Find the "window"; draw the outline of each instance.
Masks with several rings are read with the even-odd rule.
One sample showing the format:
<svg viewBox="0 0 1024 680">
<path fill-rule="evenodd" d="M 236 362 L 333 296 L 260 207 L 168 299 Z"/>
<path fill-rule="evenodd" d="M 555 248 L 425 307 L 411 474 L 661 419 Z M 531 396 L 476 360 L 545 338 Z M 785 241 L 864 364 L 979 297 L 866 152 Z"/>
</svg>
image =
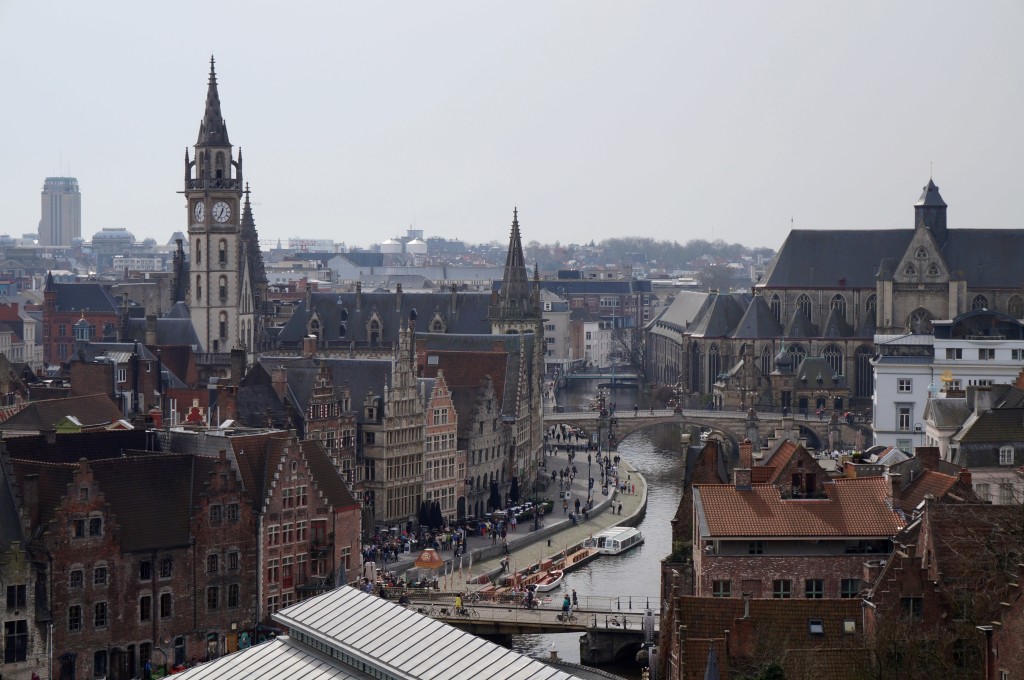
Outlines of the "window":
<svg viewBox="0 0 1024 680">
<path fill-rule="evenodd" d="M 212 554 L 207 556 L 207 573 L 217 573 L 219 569 L 219 559 L 217 554 Z"/>
<path fill-rule="evenodd" d="M 173 613 L 173 607 L 172 594 L 168 592 L 160 593 L 160 617 L 164 619 L 172 617 Z"/>
<path fill-rule="evenodd" d="M 299 486 L 296 491 L 296 507 L 304 507 L 308 505 L 308 492 L 306 486 Z"/>
<path fill-rule="evenodd" d="M 83 519 L 76 519 L 72 520 L 71 533 L 73 538 L 84 538 L 85 534 L 86 525 L 86 521 Z"/>
<path fill-rule="evenodd" d="M 808 630 L 809 634 L 814 635 L 824 635 L 824 627 L 822 619 L 812 619 L 808 621 Z"/>
<path fill-rule="evenodd" d="M 995 348 L 979 348 L 978 352 L 978 356 L 979 360 L 995 360 Z"/>
<path fill-rule="evenodd" d="M 216 586 L 211 586 L 207 588 L 206 598 L 208 610 L 217 610 L 219 607 L 219 588 Z"/>
<path fill-rule="evenodd" d="M 780 599 L 788 599 L 792 597 L 792 583 L 789 579 L 781 580 L 773 580 L 773 598 Z"/>
<path fill-rule="evenodd" d="M 152 596 L 146 595 L 139 598 L 139 621 L 150 621 L 152 618 Z"/>
<path fill-rule="evenodd" d="M 714 580 L 712 584 L 713 587 L 712 592 L 713 597 L 731 597 L 731 580 Z"/>
<path fill-rule="evenodd" d="M 901 609 L 904 616 L 913 621 L 919 621 L 922 619 L 923 607 L 923 598 L 911 596 L 909 597 L 900 597 Z"/>
<path fill-rule="evenodd" d="M 282 490 L 282 508 L 286 509 L 295 507 L 295 498 L 294 494 L 295 492 L 294 488 L 286 488 Z"/>
<path fill-rule="evenodd" d="M 770 309 L 777 322 L 781 322 L 781 300 L 778 294 L 773 294 L 770 300 Z"/>
<path fill-rule="evenodd" d="M 15 620 L 13 621 L 5 621 L 4 626 L 4 663 L 10 663 L 23 662 L 27 660 L 28 631 L 27 620 Z"/>
<path fill-rule="evenodd" d="M 907 405 L 899 405 L 897 408 L 897 429 L 900 431 L 910 431 L 911 427 L 912 413 L 911 406 Z"/>
<path fill-rule="evenodd" d="M 822 579 L 807 579 L 805 582 L 805 598 L 810 599 L 822 599 L 824 596 L 824 583 Z"/>
<path fill-rule="evenodd" d="M 267 616 L 271 615 L 279 609 L 279 596 L 269 596 L 267 600 Z"/>
<path fill-rule="evenodd" d="M 1010 351 L 1012 360 L 1017 361 L 1024 361 L 1024 350 L 1018 349 L 1014 349 Z"/>
<path fill-rule="evenodd" d="M 7 586 L 6 594 L 7 608 L 9 610 L 23 609 L 27 607 L 26 593 L 27 586 L 23 584 L 21 585 L 11 585 Z"/>
<path fill-rule="evenodd" d="M 1001 482 L 999 490 L 999 503 L 1002 505 L 1010 505 L 1015 503 L 1015 496 L 1014 487 L 1011 482 Z"/>
<path fill-rule="evenodd" d="M 222 519 L 222 513 L 223 509 L 221 505 L 210 505 L 209 511 L 210 521 L 213 523 L 219 523 Z"/>
<path fill-rule="evenodd" d="M 239 504 L 235 503 L 232 503 L 225 506 L 225 516 L 228 521 L 238 521 L 239 517 Z"/>
<path fill-rule="evenodd" d="M 295 526 L 295 541 L 299 543 L 304 543 L 308 537 L 307 521 L 298 521 Z"/>
<path fill-rule="evenodd" d="M 272 546 L 280 544 L 280 525 L 273 525 L 268 527 L 268 545 Z"/>
<path fill-rule="evenodd" d="M 1012 465 L 1014 462 L 1014 447 L 1010 445 L 1006 445 L 999 448 L 999 465 Z"/>
<path fill-rule="evenodd" d="M 972 310 L 983 310 L 988 308 L 988 303 L 987 298 L 983 295 L 976 295 L 972 301 Z"/>
<path fill-rule="evenodd" d="M 796 301 L 796 305 L 800 312 L 809 319 L 811 315 L 811 300 L 809 296 L 805 294 L 801 294 Z"/>
<path fill-rule="evenodd" d="M 286 545 L 290 544 L 294 542 L 294 537 L 293 524 L 287 523 L 282 525 L 282 544 Z"/>
<path fill-rule="evenodd" d="M 105 628 L 107 625 L 108 617 L 107 602 L 99 602 L 94 605 L 94 628 Z"/>
<path fill-rule="evenodd" d="M 82 609 L 80 605 L 73 605 L 68 608 L 68 631 L 79 631 L 82 627 Z"/>
<path fill-rule="evenodd" d="M 860 583 L 860 579 L 854 579 L 841 579 L 841 598 L 850 599 L 855 598 L 859 595 L 861 588 Z"/>
<path fill-rule="evenodd" d="M 974 490 L 976 494 L 981 502 L 988 502 L 990 498 L 990 487 L 988 483 L 979 483 L 974 485 Z"/>
<path fill-rule="evenodd" d="M 219 264 L 227 264 L 228 260 L 227 245 L 226 240 L 220 239 L 218 246 L 218 260 Z"/>
<path fill-rule="evenodd" d="M 831 300 L 831 308 L 837 310 L 837 312 L 845 321 L 846 315 L 846 299 L 840 294 L 835 294 Z"/>
<path fill-rule="evenodd" d="M 945 355 L 946 360 L 958 360 L 962 359 L 962 348 L 946 348 Z"/>
<path fill-rule="evenodd" d="M 159 564 L 159 577 L 162 579 L 171 578 L 173 571 L 173 561 L 171 557 L 167 556 L 162 558 Z"/>
<path fill-rule="evenodd" d="M 144 560 L 139 563 L 139 581 L 147 581 L 152 580 L 153 572 L 153 566 L 151 561 L 147 560 Z"/>
<path fill-rule="evenodd" d="M 279 559 L 267 559 L 267 579 L 268 583 L 273 584 L 279 581 L 280 576 Z"/>
<path fill-rule="evenodd" d="M 912 393 L 912 379 L 908 378 L 897 378 L 897 391 L 900 393 Z"/>
<path fill-rule="evenodd" d="M 909 454 L 912 452 L 912 440 L 908 439 L 896 439 L 896 447 L 903 452 Z"/>
<path fill-rule="evenodd" d="M 97 537 L 102 536 L 102 518 L 94 517 L 89 519 L 89 537 Z"/>
<path fill-rule="evenodd" d="M 75 569 L 70 572 L 69 585 L 70 589 L 81 589 L 84 584 L 84 577 L 83 570 L 79 569 Z"/>
<path fill-rule="evenodd" d="M 227 593 L 227 608 L 237 608 L 239 605 L 239 584 L 232 584 L 228 586 Z"/>
<path fill-rule="evenodd" d="M 230 552 L 228 555 L 228 570 L 234 571 L 239 569 L 240 557 L 239 552 Z"/>
<path fill-rule="evenodd" d="M 107 568 L 104 566 L 96 566 L 94 569 L 94 575 L 93 582 L 95 586 L 103 586 L 107 584 Z"/>
<path fill-rule="evenodd" d="M 107 649 L 94 651 L 93 668 L 93 677 L 98 678 L 102 678 L 106 676 L 107 672 Z"/>
<path fill-rule="evenodd" d="M 845 619 L 842 625 L 842 629 L 844 634 L 856 634 L 856 619 Z"/>
<path fill-rule="evenodd" d="M 752 541 L 748 543 L 748 554 L 753 555 L 760 555 L 764 553 L 765 549 L 765 541 Z"/>
</svg>

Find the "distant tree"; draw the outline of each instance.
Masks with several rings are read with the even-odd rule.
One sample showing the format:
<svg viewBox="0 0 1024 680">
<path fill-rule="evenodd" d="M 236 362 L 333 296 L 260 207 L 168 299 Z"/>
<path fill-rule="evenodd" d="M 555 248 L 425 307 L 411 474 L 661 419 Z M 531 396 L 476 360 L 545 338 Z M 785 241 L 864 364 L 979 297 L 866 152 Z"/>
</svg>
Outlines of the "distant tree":
<svg viewBox="0 0 1024 680">
<path fill-rule="evenodd" d="M 618 363 L 625 364 L 635 371 L 642 386 L 647 382 L 647 353 L 646 334 L 643 327 L 636 326 L 629 328 L 618 328 L 613 331 L 612 338 L 612 354 L 617 358 Z"/>
</svg>

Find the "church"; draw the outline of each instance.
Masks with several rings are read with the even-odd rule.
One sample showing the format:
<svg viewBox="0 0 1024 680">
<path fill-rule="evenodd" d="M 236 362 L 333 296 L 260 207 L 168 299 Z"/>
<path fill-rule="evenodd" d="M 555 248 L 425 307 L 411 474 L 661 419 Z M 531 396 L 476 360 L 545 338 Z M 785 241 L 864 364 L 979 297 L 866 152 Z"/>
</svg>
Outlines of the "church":
<svg viewBox="0 0 1024 680">
<path fill-rule="evenodd" d="M 952 229 L 947 227 L 947 205 L 931 178 L 914 205 L 913 227 L 894 229 L 792 230 L 761 280 L 748 293 L 680 295 L 647 329 L 650 375 L 663 384 L 673 385 L 688 404 L 727 409 L 750 407 L 807 413 L 818 409 L 869 410 L 874 387 L 871 360 L 876 353 L 874 335 L 930 333 L 933 320 L 948 320 L 970 310 L 988 309 L 1024 319 L 1024 293 L 1019 267 L 1024 258 L 1024 229 Z"/>
</svg>

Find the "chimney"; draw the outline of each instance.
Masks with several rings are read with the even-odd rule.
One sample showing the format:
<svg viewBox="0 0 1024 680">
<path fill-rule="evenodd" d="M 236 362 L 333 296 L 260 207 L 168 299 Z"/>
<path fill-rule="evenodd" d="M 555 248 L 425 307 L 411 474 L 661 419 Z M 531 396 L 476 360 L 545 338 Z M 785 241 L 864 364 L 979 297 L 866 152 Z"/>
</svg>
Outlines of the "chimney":
<svg viewBox="0 0 1024 680">
<path fill-rule="evenodd" d="M 302 350 L 304 358 L 309 359 L 316 355 L 317 345 L 317 341 L 318 339 L 316 335 L 311 334 L 303 338 L 303 346 Z"/>
<path fill-rule="evenodd" d="M 749 439 L 745 439 L 739 446 L 739 468 L 748 468 L 748 469 L 753 467 L 753 442 Z"/>
<path fill-rule="evenodd" d="M 752 472 L 750 468 L 737 468 L 734 470 L 735 488 L 739 491 L 750 491 L 752 488 Z"/>
<path fill-rule="evenodd" d="M 940 456 L 938 447 L 915 447 L 915 457 L 918 458 L 923 470 L 938 470 Z"/>
<path fill-rule="evenodd" d="M 157 317 L 153 314 L 148 314 L 145 318 L 145 344 L 152 347 L 158 343 L 157 337 Z"/>
<path fill-rule="evenodd" d="M 395 311 L 400 313 L 402 304 L 402 294 L 403 292 L 401 283 L 397 283 L 396 286 Z"/>
<path fill-rule="evenodd" d="M 28 513 L 31 526 L 33 529 L 37 526 L 39 519 L 39 475 L 36 473 L 25 474 L 23 486 L 23 502 Z"/>
<path fill-rule="evenodd" d="M 303 279 L 305 286 L 305 298 L 304 296 L 305 303 L 305 308 L 308 314 L 312 314 L 313 307 L 312 294 L 313 291 L 311 283 L 308 279 Z"/>
<path fill-rule="evenodd" d="M 889 471 L 890 491 L 894 507 L 899 508 L 899 499 L 901 491 L 901 474 Z"/>
<path fill-rule="evenodd" d="M 356 294 L 355 301 L 355 311 L 360 313 L 361 309 L 361 303 L 362 287 L 361 282 L 357 281 L 355 290 Z"/>
<path fill-rule="evenodd" d="M 992 394 L 990 386 L 976 386 L 974 410 L 975 414 L 980 415 L 992 409 Z"/>
<path fill-rule="evenodd" d="M 878 579 L 884 566 L 884 562 L 880 560 L 872 560 L 863 563 L 862 574 L 862 580 L 867 587 L 877 582 Z"/>
<path fill-rule="evenodd" d="M 453 283 L 451 286 L 451 313 L 455 313 L 457 310 L 457 299 L 458 301 L 457 292 L 457 286 Z M 1024 374 L 1024 371 L 1021 372 Z"/>
<path fill-rule="evenodd" d="M 958 473 L 959 481 L 969 487 L 973 489 L 972 480 L 972 474 L 969 470 L 965 468 L 961 468 Z"/>
<path fill-rule="evenodd" d="M 237 385 L 243 378 L 245 374 L 246 356 L 246 350 L 239 348 L 233 348 L 230 353 L 230 378 Z"/>
<path fill-rule="evenodd" d="M 272 385 L 275 392 L 283 402 L 287 388 L 287 369 L 283 366 L 280 365 L 272 370 Z"/>
<path fill-rule="evenodd" d="M 220 462 L 226 462 L 227 458 L 227 454 L 225 449 L 220 449 L 218 453 L 219 457 Z"/>
</svg>

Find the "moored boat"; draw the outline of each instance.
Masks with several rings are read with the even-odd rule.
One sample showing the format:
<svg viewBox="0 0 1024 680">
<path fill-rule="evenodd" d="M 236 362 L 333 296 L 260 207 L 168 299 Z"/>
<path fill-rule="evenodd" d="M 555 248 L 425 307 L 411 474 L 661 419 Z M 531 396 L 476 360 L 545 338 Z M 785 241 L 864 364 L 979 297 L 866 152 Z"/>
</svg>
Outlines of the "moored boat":
<svg viewBox="0 0 1024 680">
<path fill-rule="evenodd" d="M 547 572 L 544 576 L 535 582 L 536 589 L 539 591 L 549 591 L 554 589 L 561 585 L 565 573 L 561 570 L 552 570 Z"/>
<path fill-rule="evenodd" d="M 643 543 L 644 538 L 641 532 L 636 527 L 612 527 L 595 535 L 584 544 L 588 547 L 596 549 L 599 554 L 613 555 L 622 553 Z"/>
</svg>

